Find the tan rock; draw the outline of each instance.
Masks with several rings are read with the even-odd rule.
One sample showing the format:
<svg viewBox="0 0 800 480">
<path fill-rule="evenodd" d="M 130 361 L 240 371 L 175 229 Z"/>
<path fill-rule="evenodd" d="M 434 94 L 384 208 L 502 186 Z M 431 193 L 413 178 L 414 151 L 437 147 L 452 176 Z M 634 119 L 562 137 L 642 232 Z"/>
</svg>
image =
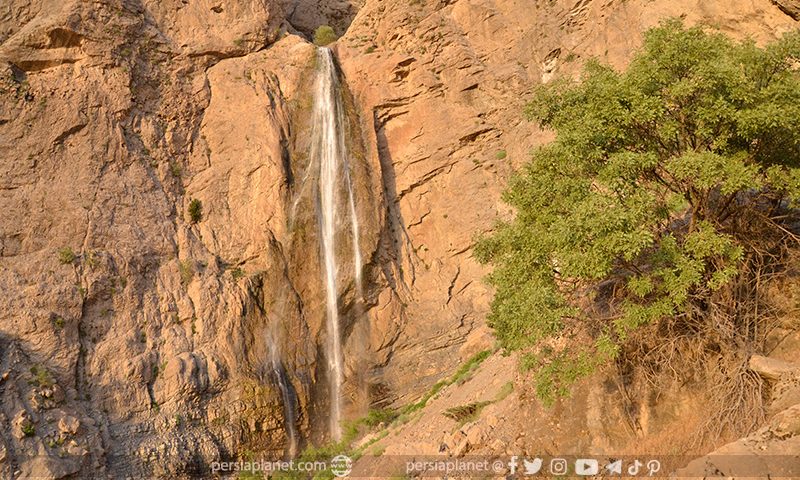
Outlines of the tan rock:
<svg viewBox="0 0 800 480">
<path fill-rule="evenodd" d="M 80 421 L 75 417 L 70 415 L 66 415 L 58 420 L 58 427 L 59 431 L 63 434 L 69 434 L 74 435 L 77 433 L 80 426 Z"/>
<path fill-rule="evenodd" d="M 476 423 L 471 427 L 467 430 L 466 437 L 467 442 L 472 445 L 478 445 L 482 444 L 487 437 L 487 430 L 482 424 Z"/>
<path fill-rule="evenodd" d="M 772 380 L 779 380 L 784 375 L 789 375 L 800 371 L 800 366 L 795 364 L 778 359 L 757 355 L 753 355 L 749 361 L 749 368 L 765 378 Z"/>
<path fill-rule="evenodd" d="M 71 455 L 80 457 L 84 456 L 88 454 L 88 450 L 74 441 L 69 441 L 66 447 L 66 451 Z"/>
<path fill-rule="evenodd" d="M 29 415 L 24 411 L 19 411 L 14 417 L 11 424 L 13 437 L 14 436 L 18 441 L 30 435 L 28 432 L 34 431 L 35 427 Z"/>
<path fill-rule="evenodd" d="M 772 2 L 788 15 L 796 20 L 800 20 L 800 1 L 796 0 L 772 0 Z"/>
<path fill-rule="evenodd" d="M 81 463 L 70 458 L 61 458 L 48 452 L 43 445 L 40 444 L 37 449 L 27 462 L 22 463 L 19 474 L 20 478 L 37 478 L 58 479 L 70 476 L 79 471 L 81 467 Z"/>
<path fill-rule="evenodd" d="M 770 421 L 770 429 L 777 438 L 785 439 L 794 436 L 800 435 L 800 404 L 798 404 L 790 408 L 789 408 L 778 414 Z"/>
</svg>

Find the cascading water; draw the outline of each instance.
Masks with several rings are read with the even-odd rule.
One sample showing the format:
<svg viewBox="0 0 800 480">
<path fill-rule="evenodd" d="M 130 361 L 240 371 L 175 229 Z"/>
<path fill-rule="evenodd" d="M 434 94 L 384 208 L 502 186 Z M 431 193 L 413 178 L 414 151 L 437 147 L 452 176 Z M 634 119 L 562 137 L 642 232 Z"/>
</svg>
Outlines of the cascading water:
<svg viewBox="0 0 800 480">
<path fill-rule="evenodd" d="M 285 427 L 288 439 L 288 457 L 293 458 L 298 454 L 299 438 L 297 427 L 297 400 L 285 369 L 281 361 L 278 346 L 271 335 L 268 339 L 270 351 L 270 366 L 282 396 L 284 413 Z"/>
<path fill-rule="evenodd" d="M 328 361 L 328 375 L 330 386 L 330 435 L 335 440 L 341 439 L 342 400 L 341 389 L 344 378 L 344 360 L 342 350 L 342 336 L 338 300 L 338 292 L 340 279 L 337 255 L 337 227 L 342 213 L 350 218 L 348 228 L 353 249 L 354 277 L 357 298 L 361 297 L 361 256 L 359 242 L 359 230 L 354 193 L 349 170 L 348 154 L 345 139 L 345 113 L 334 58 L 330 49 L 321 47 L 317 51 L 319 68 L 315 84 L 311 160 L 319 169 L 319 195 L 318 202 L 323 273 L 326 292 L 326 322 L 328 337 L 327 353 Z M 347 209 L 344 213 L 339 211 L 341 192 L 346 194 Z"/>
</svg>

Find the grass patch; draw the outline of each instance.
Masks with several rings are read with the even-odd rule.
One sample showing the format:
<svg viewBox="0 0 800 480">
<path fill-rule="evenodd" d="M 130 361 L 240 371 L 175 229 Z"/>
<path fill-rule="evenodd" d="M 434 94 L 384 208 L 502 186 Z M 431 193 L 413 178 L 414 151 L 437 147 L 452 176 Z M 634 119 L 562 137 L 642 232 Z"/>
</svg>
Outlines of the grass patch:
<svg viewBox="0 0 800 480">
<path fill-rule="evenodd" d="M 179 271 L 182 285 L 186 286 L 191 282 L 193 278 L 195 273 L 194 269 L 193 262 L 189 260 L 179 261 Z"/>
<path fill-rule="evenodd" d="M 401 413 L 408 414 L 412 413 L 425 407 L 428 401 L 437 394 L 445 387 L 454 384 L 462 384 L 470 378 L 475 369 L 492 354 L 492 350 L 485 350 L 473 356 L 459 368 L 453 376 L 448 379 L 437 382 L 420 400 L 401 409 Z"/>
<path fill-rule="evenodd" d="M 514 382 L 509 381 L 499 390 L 495 398 L 495 401 L 498 402 L 503 400 L 509 396 L 513 392 L 514 388 Z"/>
<path fill-rule="evenodd" d="M 72 248 L 67 246 L 62 248 L 58 252 L 58 258 L 60 263 L 65 265 L 72 264 L 76 260 L 76 256 Z"/>
<path fill-rule="evenodd" d="M 458 406 L 447 409 L 444 413 L 445 416 L 458 422 L 462 425 L 476 419 L 484 407 L 494 402 L 491 401 L 484 401 L 482 402 L 474 402 L 466 405 Z"/>
<path fill-rule="evenodd" d="M 34 365 L 30 368 L 30 372 L 33 377 L 29 382 L 31 384 L 39 387 L 44 388 L 50 387 L 54 385 L 54 381 L 48 371 L 43 366 L 36 364 L 38 365 Z"/>
</svg>

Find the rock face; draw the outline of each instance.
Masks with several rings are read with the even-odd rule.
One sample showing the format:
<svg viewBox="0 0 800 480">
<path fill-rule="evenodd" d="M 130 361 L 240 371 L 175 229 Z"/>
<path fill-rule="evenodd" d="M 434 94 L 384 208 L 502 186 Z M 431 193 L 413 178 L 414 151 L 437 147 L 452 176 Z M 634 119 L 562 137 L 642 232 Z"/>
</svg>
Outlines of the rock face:
<svg viewBox="0 0 800 480">
<path fill-rule="evenodd" d="M 791 17 L 796 20 L 800 20 L 800 3 L 796 0 L 772 0 L 774 4 L 780 8 L 784 12 Z"/>
<path fill-rule="evenodd" d="M 752 434 L 723 446 L 706 455 L 696 459 L 683 468 L 676 471 L 673 478 L 706 478 L 710 476 L 724 476 L 728 478 L 775 478 L 796 476 L 798 470 L 797 453 L 800 449 L 800 377 L 800 365 L 780 360 L 761 357 L 754 357 L 750 362 L 750 368 L 772 383 L 773 397 L 771 403 L 773 415 L 764 426 Z M 780 410 L 775 413 L 776 406 Z"/>
<path fill-rule="evenodd" d="M 335 47 L 345 84 L 346 128 L 352 158 L 365 267 L 364 301 L 353 286 L 354 270 L 343 267 L 340 297 L 345 335 L 347 415 L 358 416 L 370 405 L 399 405 L 409 402 L 464 359 L 493 343 L 483 320 L 491 293 L 481 281 L 485 271 L 469 255 L 474 238 L 508 213 L 498 199 L 509 173 L 526 159 L 530 147 L 549 138 L 520 116 L 526 94 L 540 82 L 577 71 L 582 60 L 595 55 L 621 67 L 640 41 L 640 32 L 667 16 L 683 15 L 689 23 L 715 25 L 726 32 L 763 41 L 798 25 L 768 0 L 746 2 L 670 1 L 554 1 L 471 0 L 423 2 L 280 0 L 192 1 L 85 1 L 11 0 L 0 6 L 0 301 L 0 417 L 11 429 L 0 432 L 0 476 L 59 478 L 75 474 L 180 477 L 207 471 L 209 463 L 256 449 L 278 456 L 288 451 L 285 417 L 289 417 L 275 371 L 286 371 L 297 427 L 306 440 L 326 436 L 325 312 L 313 189 L 304 190 L 304 178 L 315 170 L 309 161 L 311 95 L 316 55 L 307 38 L 319 24 L 331 24 L 343 37 Z M 457 450 L 483 440 L 479 431 L 452 441 Z M 189 214 L 191 204 L 202 206 L 199 219 Z"/>
<path fill-rule="evenodd" d="M 289 0 L 287 7 L 287 21 L 295 28 L 306 34 L 310 38 L 316 28 L 322 25 L 330 25 L 338 35 L 344 34 L 365 0 Z"/>
<path fill-rule="evenodd" d="M 485 272 L 470 256 L 475 235 L 490 230 L 507 212 L 499 197 L 511 170 L 528 159 L 530 149 L 550 138 L 522 117 L 527 94 L 537 85 L 560 75 L 577 75 L 584 60 L 595 57 L 621 69 L 641 42 L 641 33 L 666 18 L 680 16 L 689 24 L 711 25 L 738 38 L 751 37 L 763 43 L 798 25 L 767 0 L 751 2 L 667 1 L 554 1 L 525 2 L 505 0 L 395 2 L 367 1 L 336 48 L 346 79 L 361 106 L 363 126 L 371 154 L 379 158 L 385 186 L 387 226 L 376 262 L 382 267 L 376 283 L 381 287 L 372 316 L 371 348 L 378 364 L 372 388 L 375 400 L 403 405 L 421 393 L 435 379 L 489 343 L 483 324 L 491 295 L 481 280 Z"/>
</svg>

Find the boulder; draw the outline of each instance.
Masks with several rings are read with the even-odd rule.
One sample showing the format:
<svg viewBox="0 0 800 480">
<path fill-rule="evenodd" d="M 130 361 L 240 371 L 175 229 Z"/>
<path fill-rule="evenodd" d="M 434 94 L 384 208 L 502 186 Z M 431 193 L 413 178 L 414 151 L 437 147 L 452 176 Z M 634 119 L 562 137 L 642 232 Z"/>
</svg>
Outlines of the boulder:
<svg viewBox="0 0 800 480">
<path fill-rule="evenodd" d="M 80 421 L 75 417 L 70 415 L 66 415 L 58 420 L 58 428 L 61 433 L 66 434 L 74 435 L 77 433 L 80 426 Z"/>
</svg>

